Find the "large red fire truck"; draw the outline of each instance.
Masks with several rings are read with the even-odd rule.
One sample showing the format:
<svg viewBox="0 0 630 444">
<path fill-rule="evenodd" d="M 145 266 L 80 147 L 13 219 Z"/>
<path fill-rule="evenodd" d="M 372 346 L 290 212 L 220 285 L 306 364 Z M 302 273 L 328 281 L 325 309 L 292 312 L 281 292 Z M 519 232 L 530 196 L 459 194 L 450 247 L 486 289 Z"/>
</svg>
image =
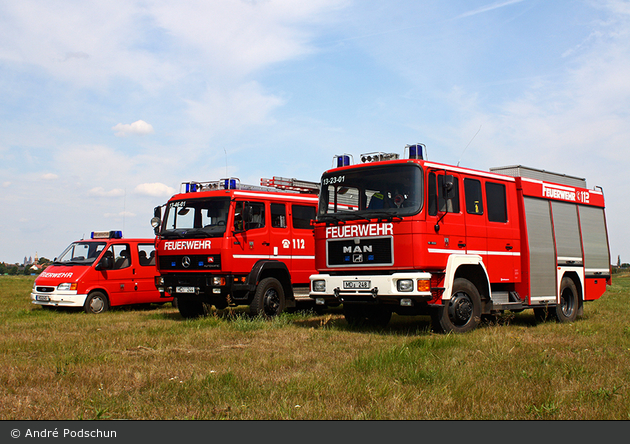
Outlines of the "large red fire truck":
<svg viewBox="0 0 630 444">
<path fill-rule="evenodd" d="M 611 270 L 603 189 L 587 189 L 585 179 L 521 166 L 493 168 L 486 172 L 428 161 L 424 144 L 406 145 L 404 156 L 388 153 L 361 154 L 361 163 L 352 165 L 350 154 L 336 156 L 337 167 L 323 173 L 315 232 L 317 274 L 311 276 L 311 297 L 319 304 L 342 303 L 346 320 L 352 324 L 367 322 L 376 325 L 387 325 L 393 313 L 404 315 L 431 314 L 433 329 L 440 332 L 466 332 L 477 327 L 482 316 L 533 308 L 537 320 L 552 315 L 562 322 L 573 322 L 582 312 L 584 302 L 598 299 L 610 284 Z"/>
<path fill-rule="evenodd" d="M 174 195 L 163 207 L 156 207 L 152 224 L 156 233 L 157 264 L 160 276 L 155 279 L 158 289 L 174 296 L 181 315 L 187 319 L 204 315 L 212 304 L 219 310 L 228 306 L 248 305 L 253 316 L 274 317 L 287 308 L 296 307 L 298 302 L 313 305 L 313 300 L 309 298 L 309 276 L 315 272 L 313 228 L 310 221 L 316 217 L 319 183 L 276 177 L 272 179 L 261 179 L 261 186 L 245 185 L 235 178 L 222 179 L 218 181 L 182 183 L 179 194 Z"/>
</svg>

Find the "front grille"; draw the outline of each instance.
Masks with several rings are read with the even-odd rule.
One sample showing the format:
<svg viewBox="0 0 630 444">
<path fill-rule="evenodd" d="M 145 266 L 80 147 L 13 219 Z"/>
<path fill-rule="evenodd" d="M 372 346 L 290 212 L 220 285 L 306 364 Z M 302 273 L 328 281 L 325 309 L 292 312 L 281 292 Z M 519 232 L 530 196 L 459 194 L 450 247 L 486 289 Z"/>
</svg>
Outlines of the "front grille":
<svg viewBox="0 0 630 444">
<path fill-rule="evenodd" d="M 221 270 L 221 255 L 178 255 L 176 256 L 159 256 L 159 260 L 160 270 L 164 271 L 177 270 Z"/>
<path fill-rule="evenodd" d="M 55 287 L 48 287 L 38 286 L 37 288 L 36 286 L 36 291 L 40 293 L 50 293 L 54 291 L 55 289 Z"/>
<path fill-rule="evenodd" d="M 329 267 L 350 266 L 360 267 L 379 266 L 389 266 L 393 265 L 393 237 L 375 237 L 373 238 L 351 238 L 339 240 L 329 240 L 327 243 L 327 264 Z"/>
</svg>

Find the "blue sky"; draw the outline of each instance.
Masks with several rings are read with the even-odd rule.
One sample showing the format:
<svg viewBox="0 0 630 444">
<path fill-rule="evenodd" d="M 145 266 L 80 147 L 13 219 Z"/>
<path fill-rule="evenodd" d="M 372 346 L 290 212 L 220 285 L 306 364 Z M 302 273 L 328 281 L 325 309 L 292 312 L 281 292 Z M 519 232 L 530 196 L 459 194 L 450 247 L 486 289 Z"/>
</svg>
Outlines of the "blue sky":
<svg viewBox="0 0 630 444">
<path fill-rule="evenodd" d="M 605 192 L 612 261 L 630 262 L 630 242 L 626 234 L 628 218 L 630 115 L 630 2 L 618 0 L 492 0 L 354 1 L 350 0 L 76 1 L 6 0 L 0 3 L 0 206 L 0 261 L 21 262 L 25 256 L 55 257 L 71 242 L 95 230 L 123 230 L 127 237 L 152 237 L 149 221 L 154 207 L 166 201 L 185 180 L 206 181 L 233 175 L 256 185 L 261 177 L 282 176 L 317 181 L 336 153 L 401 152 L 407 143 L 426 143 L 430 160 L 479 169 L 518 164 L 586 178 L 589 187 L 602 186 Z"/>
</svg>

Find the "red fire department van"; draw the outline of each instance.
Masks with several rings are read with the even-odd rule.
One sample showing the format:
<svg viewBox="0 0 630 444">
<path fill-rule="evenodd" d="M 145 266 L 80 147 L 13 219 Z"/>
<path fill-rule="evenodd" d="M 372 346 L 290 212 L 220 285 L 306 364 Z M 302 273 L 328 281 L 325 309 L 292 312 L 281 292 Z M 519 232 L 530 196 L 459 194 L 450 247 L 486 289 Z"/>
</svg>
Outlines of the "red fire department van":
<svg viewBox="0 0 630 444">
<path fill-rule="evenodd" d="M 236 178 L 222 179 L 218 181 L 182 183 L 179 194 L 174 195 L 164 206 L 156 207 L 152 224 L 156 233 L 156 253 L 159 276 L 156 280 L 157 288 L 174 296 L 181 315 L 186 319 L 206 315 L 209 305 L 221 309 L 230 306 L 249 305 L 251 314 L 271 318 L 301 301 L 314 305 L 309 296 L 309 276 L 315 272 L 313 229 L 310 222 L 316 216 L 318 183 L 275 177 L 261 180 L 261 186 L 244 185 Z"/>
<path fill-rule="evenodd" d="M 337 167 L 325 172 L 321 179 L 320 199 L 315 230 L 317 274 L 311 276 L 311 296 L 319 304 L 342 303 L 348 323 L 364 322 L 386 325 L 394 313 L 405 315 L 431 314 L 433 329 L 442 332 L 464 332 L 476 328 L 482 316 L 533 308 L 537 320 L 552 315 L 562 322 L 572 322 L 582 311 L 584 302 L 598 299 L 610 284 L 611 270 L 603 190 L 587 189 L 585 179 L 519 166 L 494 168 L 486 172 L 426 161 L 425 145 L 406 145 L 404 158 L 388 153 L 361 154 L 361 163 L 353 165 L 349 155 L 336 156 Z"/>
<path fill-rule="evenodd" d="M 74 242 L 68 246 L 58 258 L 37 277 L 31 293 L 32 304 L 48 307 L 73 307 L 82 308 L 88 313 L 102 313 L 115 306 L 171 302 L 172 298 L 158 291 L 155 286 L 155 278 L 158 274 L 155 262 L 154 239 L 123 239 L 121 231 L 91 232 L 91 238 Z"/>
</svg>

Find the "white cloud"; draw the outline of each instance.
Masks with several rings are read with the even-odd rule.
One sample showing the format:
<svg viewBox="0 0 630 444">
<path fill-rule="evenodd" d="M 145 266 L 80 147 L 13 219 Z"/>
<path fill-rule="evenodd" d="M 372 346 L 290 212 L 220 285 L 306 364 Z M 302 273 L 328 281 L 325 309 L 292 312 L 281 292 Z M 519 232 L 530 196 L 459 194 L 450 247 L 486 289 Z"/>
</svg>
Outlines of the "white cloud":
<svg viewBox="0 0 630 444">
<path fill-rule="evenodd" d="M 59 176 L 57 174 L 51 173 L 47 173 L 40 176 L 45 180 L 54 180 L 58 179 Z"/>
<path fill-rule="evenodd" d="M 126 195 L 124 189 L 118 189 L 118 188 L 107 191 L 102 187 L 96 187 L 89 190 L 88 193 L 89 196 L 98 197 L 118 197 Z"/>
<path fill-rule="evenodd" d="M 139 120 L 130 124 L 124 124 L 120 123 L 111 128 L 116 131 L 115 135 L 119 137 L 123 137 L 129 135 L 146 135 L 154 133 L 154 129 L 152 125 L 142 120 Z"/>
<path fill-rule="evenodd" d="M 11 186 L 12 182 L 8 181 L 6 181 L 2 183 L 3 188 L 9 188 L 7 187 Z"/>
<path fill-rule="evenodd" d="M 176 191 L 175 189 L 164 184 L 160 183 L 144 183 L 138 185 L 134 190 L 135 193 L 154 197 L 171 197 Z"/>
</svg>

